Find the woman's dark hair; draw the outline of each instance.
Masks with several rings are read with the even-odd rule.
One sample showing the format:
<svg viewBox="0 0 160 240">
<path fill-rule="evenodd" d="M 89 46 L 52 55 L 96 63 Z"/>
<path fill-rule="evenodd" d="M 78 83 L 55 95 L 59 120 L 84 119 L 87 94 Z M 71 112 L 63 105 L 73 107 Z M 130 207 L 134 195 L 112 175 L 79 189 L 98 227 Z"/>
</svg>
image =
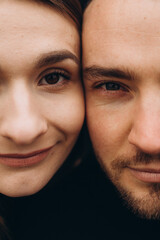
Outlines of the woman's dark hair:
<svg viewBox="0 0 160 240">
<path fill-rule="evenodd" d="M 1 194 L 0 195 L 0 240 L 11 240 L 11 237 L 8 229 L 5 223 L 6 214 L 8 211 L 8 209 L 9 205 L 8 207 L 7 204 L 6 200 L 4 203 L 4 198 L 5 196 Z M 7 207 L 6 209 L 6 205 Z"/>
<path fill-rule="evenodd" d="M 8 230 L 4 224 L 3 222 L 4 221 L 0 222 L 0 240 L 11 240 L 11 238 L 9 234 Z"/>
</svg>

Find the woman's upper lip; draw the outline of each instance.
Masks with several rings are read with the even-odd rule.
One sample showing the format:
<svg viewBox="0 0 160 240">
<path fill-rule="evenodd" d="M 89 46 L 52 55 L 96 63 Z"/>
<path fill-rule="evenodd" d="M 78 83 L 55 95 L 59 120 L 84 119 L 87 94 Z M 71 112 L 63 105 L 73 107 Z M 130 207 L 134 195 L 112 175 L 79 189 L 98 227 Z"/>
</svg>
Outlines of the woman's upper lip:
<svg viewBox="0 0 160 240">
<path fill-rule="evenodd" d="M 142 168 L 128 167 L 132 170 L 141 172 L 152 173 L 160 173 L 160 168 Z"/>
<path fill-rule="evenodd" d="M 31 157 L 35 155 L 37 155 L 46 151 L 50 150 L 52 147 L 53 146 L 43 149 L 38 150 L 28 153 L 23 154 L 19 153 L 14 153 L 4 154 L 0 154 L 0 159 L 1 157 L 6 158 L 4 157 L 9 158 L 27 158 Z"/>
</svg>

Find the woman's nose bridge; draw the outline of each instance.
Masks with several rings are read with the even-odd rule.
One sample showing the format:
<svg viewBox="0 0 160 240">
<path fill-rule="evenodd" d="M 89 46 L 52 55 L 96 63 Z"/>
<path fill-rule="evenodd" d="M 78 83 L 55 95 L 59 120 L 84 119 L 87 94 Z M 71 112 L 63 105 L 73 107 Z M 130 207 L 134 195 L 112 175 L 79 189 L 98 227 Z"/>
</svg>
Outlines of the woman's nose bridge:
<svg viewBox="0 0 160 240">
<path fill-rule="evenodd" d="M 40 112 L 39 113 L 40 108 L 38 107 L 37 102 L 32 91 L 32 89 L 29 90 L 29 88 L 23 84 L 20 84 L 18 87 L 13 89 L 8 97 L 8 101 L 7 108 L 4 115 L 3 120 L 1 123 L 1 135 L 4 135 L 3 136 L 11 139 L 18 143 L 27 143 L 31 142 L 40 135 L 44 133 L 46 131 L 46 127 L 45 122 Z"/>
<path fill-rule="evenodd" d="M 17 114 L 22 114 L 29 110 L 31 106 L 31 102 L 33 107 L 33 99 L 31 94 L 31 90 L 30 89 L 25 82 L 20 83 L 16 84 L 15 85 L 10 92 L 10 103 L 14 110 Z"/>
<path fill-rule="evenodd" d="M 19 84 L 21 85 L 17 88 L 14 88 L 12 92 L 11 93 L 9 102 L 10 101 L 8 105 L 9 106 L 8 113 L 10 120 L 16 123 L 16 125 L 23 126 L 27 128 L 28 126 L 33 124 L 36 119 L 36 116 L 38 113 L 34 99 L 33 95 L 26 85 Z M 10 116 L 10 114 L 11 112 L 12 116 Z"/>
</svg>

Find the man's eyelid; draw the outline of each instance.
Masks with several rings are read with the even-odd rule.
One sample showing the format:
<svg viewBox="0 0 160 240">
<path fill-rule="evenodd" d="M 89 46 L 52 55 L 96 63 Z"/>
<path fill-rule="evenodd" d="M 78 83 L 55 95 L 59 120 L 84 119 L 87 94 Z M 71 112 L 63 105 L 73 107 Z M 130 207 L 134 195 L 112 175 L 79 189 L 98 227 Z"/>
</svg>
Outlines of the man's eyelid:
<svg viewBox="0 0 160 240">
<path fill-rule="evenodd" d="M 118 81 L 106 81 L 102 82 L 98 84 L 96 84 L 98 85 L 93 88 L 98 90 L 102 89 L 101 90 L 103 89 L 103 91 L 113 92 L 117 92 L 121 91 L 124 92 L 128 93 L 126 92 L 131 92 L 131 91 L 130 87 L 125 84 L 122 83 Z M 110 83 L 115 84 L 116 84 L 120 86 L 120 88 L 116 90 L 117 89 L 110 89 L 110 90 L 105 87 L 105 84 L 109 83 L 108 84 Z"/>
<path fill-rule="evenodd" d="M 113 67 L 103 67 L 95 65 L 88 67 L 85 68 L 83 72 L 84 72 L 84 76 L 87 80 L 91 80 L 105 78 L 121 80 L 135 81 L 134 80 L 138 79 L 138 74 L 133 70 L 129 68 L 123 67 L 125 66 Z"/>
<path fill-rule="evenodd" d="M 129 88 L 129 85 L 125 83 L 127 81 L 125 80 L 123 81 L 111 79 L 106 80 L 108 79 L 106 79 L 104 80 L 97 81 L 93 83 L 93 87 L 94 85 L 95 87 L 99 85 L 104 85 L 108 83 L 114 83 L 119 85 L 123 87 Z"/>
</svg>

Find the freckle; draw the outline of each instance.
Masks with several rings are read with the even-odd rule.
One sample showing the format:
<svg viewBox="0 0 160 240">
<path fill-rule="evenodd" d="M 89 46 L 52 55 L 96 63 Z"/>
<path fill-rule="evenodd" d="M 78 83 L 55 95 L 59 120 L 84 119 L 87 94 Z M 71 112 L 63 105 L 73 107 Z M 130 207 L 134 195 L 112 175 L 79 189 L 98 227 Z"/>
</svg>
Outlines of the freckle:
<svg viewBox="0 0 160 240">
<path fill-rule="evenodd" d="M 144 17 L 144 21 L 146 18 L 147 17 Z"/>
</svg>

